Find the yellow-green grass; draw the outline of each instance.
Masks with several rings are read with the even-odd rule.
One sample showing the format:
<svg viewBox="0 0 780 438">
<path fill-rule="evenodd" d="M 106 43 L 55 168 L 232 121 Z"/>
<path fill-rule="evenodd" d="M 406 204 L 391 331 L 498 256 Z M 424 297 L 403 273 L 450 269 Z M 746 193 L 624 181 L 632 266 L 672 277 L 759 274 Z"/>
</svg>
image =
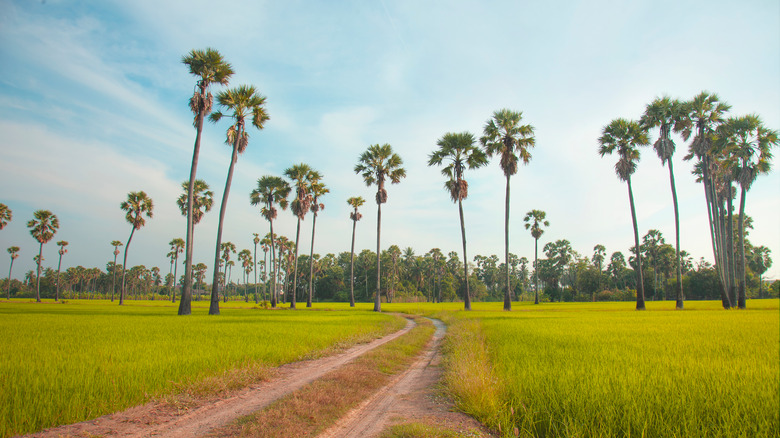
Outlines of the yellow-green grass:
<svg viewBox="0 0 780 438">
<path fill-rule="evenodd" d="M 446 345 L 447 383 L 460 408 L 505 436 L 586 437 L 636 436 L 659 437 L 747 437 L 778 436 L 780 432 L 780 313 L 777 300 L 752 300 L 745 311 L 724 311 L 718 302 L 686 302 L 686 311 L 675 311 L 669 302 L 648 303 L 648 311 L 636 312 L 630 303 L 515 305 L 515 312 L 502 312 L 499 304 L 481 307 L 480 311 L 442 314 L 451 326 Z"/>
<path fill-rule="evenodd" d="M 103 301 L 69 301 L 64 304 L 55 304 L 50 301 L 40 304 L 14 300 L 0 304 L 0 436 L 5 437 L 92 418 L 142 403 L 152 398 L 176 392 L 184 386 L 225 374 L 229 369 L 270 367 L 330 352 L 334 349 L 366 340 L 400 329 L 406 322 L 401 318 L 370 312 L 370 304 L 351 311 L 259 310 L 251 303 L 232 302 L 222 306 L 222 316 L 206 316 L 207 302 L 195 303 L 192 316 L 176 317 L 176 305 L 159 301 L 127 301 L 125 307 Z"/>
</svg>

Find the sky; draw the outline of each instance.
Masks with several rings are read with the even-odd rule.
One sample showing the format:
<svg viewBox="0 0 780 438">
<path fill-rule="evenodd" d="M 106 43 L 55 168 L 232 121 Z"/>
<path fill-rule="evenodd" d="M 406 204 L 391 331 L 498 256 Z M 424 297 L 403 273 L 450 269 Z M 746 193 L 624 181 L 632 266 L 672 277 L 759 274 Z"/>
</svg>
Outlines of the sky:
<svg viewBox="0 0 780 438">
<path fill-rule="evenodd" d="M 614 175 L 615 157 L 598 157 L 598 140 L 603 128 L 614 118 L 638 119 L 652 99 L 665 95 L 686 100 L 706 89 L 732 105 L 731 115 L 758 114 L 770 129 L 780 129 L 780 3 L 774 0 L 720 1 L 406 1 L 228 1 L 129 1 L 0 0 L 0 201 L 13 210 L 13 219 L 0 233 L 0 247 L 20 246 L 21 252 L 12 269 L 16 279 L 33 269 L 38 246 L 25 225 L 35 210 L 48 209 L 59 217 L 60 230 L 44 248 L 44 265 L 57 268 L 57 240 L 70 242 L 61 266 L 102 267 L 113 258 L 111 240 L 127 241 L 131 228 L 119 206 L 131 191 L 144 190 L 154 201 L 154 217 L 132 237 L 127 265 L 157 266 L 167 273 L 169 240 L 186 235 L 186 222 L 175 203 L 189 174 L 195 135 L 188 103 L 196 82 L 180 59 L 194 49 L 216 48 L 235 69 L 229 86 L 252 84 L 267 98 L 268 123 L 262 131 L 250 127 L 249 147 L 238 159 L 228 201 L 223 239 L 252 250 L 252 233 L 268 233 L 268 225 L 248 198 L 263 175 L 281 175 L 290 165 L 305 162 L 322 173 L 329 190 L 317 220 L 315 253 L 349 252 L 352 228 L 346 198 L 359 195 L 367 200 L 357 227 L 356 250 L 376 249 L 376 193 L 352 169 L 368 145 L 389 143 L 404 161 L 407 177 L 388 189 L 388 202 L 382 207 L 382 249 L 394 244 L 422 255 L 434 247 L 462 253 L 458 212 L 445 191 L 439 169 L 427 167 L 428 157 L 444 133 L 469 131 L 478 137 L 494 111 L 505 108 L 523 112 L 523 121 L 536 129 L 531 162 L 511 178 L 510 252 L 533 259 L 534 240 L 523 226 L 523 214 L 533 209 L 545 210 L 550 224 L 538 245 L 564 238 L 583 256 L 592 256 L 595 244 L 626 253 L 634 241 L 626 185 Z M 466 172 L 470 188 L 464 207 L 469 256 L 503 254 L 505 179 L 495 158 L 487 167 Z M 224 143 L 228 120 L 204 126 L 198 175 L 212 187 L 215 206 L 195 229 L 194 260 L 212 267 L 220 205 L 230 158 L 230 148 Z M 674 245 L 674 220 L 668 172 L 651 148 L 645 148 L 632 181 L 640 235 L 657 228 Z M 681 247 L 695 258 L 713 261 L 703 190 L 691 174 L 692 164 L 683 160 L 688 144 L 676 136 L 674 167 L 680 206 Z M 746 212 L 755 220 L 750 242 L 769 247 L 776 262 L 764 278 L 780 278 L 780 174 L 775 169 L 758 179 L 748 194 Z M 294 238 L 296 222 L 289 211 L 281 211 L 273 226 L 278 233 Z M 310 252 L 311 216 L 302 222 L 300 253 Z"/>
</svg>

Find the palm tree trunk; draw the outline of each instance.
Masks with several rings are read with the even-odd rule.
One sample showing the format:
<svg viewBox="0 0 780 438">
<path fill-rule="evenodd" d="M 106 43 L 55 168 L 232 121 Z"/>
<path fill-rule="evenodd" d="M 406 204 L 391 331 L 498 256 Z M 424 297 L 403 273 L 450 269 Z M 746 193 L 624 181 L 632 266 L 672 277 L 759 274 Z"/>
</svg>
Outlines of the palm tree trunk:
<svg viewBox="0 0 780 438">
<path fill-rule="evenodd" d="M 294 260 L 293 283 L 293 287 L 291 297 L 290 306 L 291 310 L 296 308 L 297 298 L 297 281 L 298 273 L 297 269 L 298 263 L 299 245 L 300 227 L 301 218 L 298 216 L 297 223 L 296 234 L 295 247 Z"/>
<path fill-rule="evenodd" d="M 275 308 L 277 304 L 277 290 L 276 282 L 278 274 L 278 264 L 276 263 L 275 250 L 275 241 L 273 229 L 273 220 L 269 220 L 270 225 L 271 241 L 272 269 L 272 274 L 270 278 L 272 285 L 272 289 L 270 297 L 271 305 L 272 308 Z M 270 209 L 270 205 L 268 208 Z"/>
<path fill-rule="evenodd" d="M 506 175 L 506 180 L 505 215 L 505 264 L 507 268 L 506 271 L 506 288 L 504 298 L 504 305 L 503 310 L 507 311 L 511 311 L 510 288 L 509 261 L 509 231 L 510 185 L 510 176 Z"/>
<path fill-rule="evenodd" d="M 41 270 L 42 252 L 42 248 L 43 244 L 41 241 L 39 248 L 39 252 L 37 264 L 36 279 L 36 302 L 41 302 L 40 295 L 40 280 Z"/>
<path fill-rule="evenodd" d="M 112 271 L 112 281 L 111 298 L 111 302 L 115 301 L 114 300 L 115 287 L 116 267 L 116 262 L 118 254 L 118 252 L 115 252 L 114 265 Z"/>
<path fill-rule="evenodd" d="M 729 292 L 731 303 L 737 303 L 736 272 L 736 256 L 734 246 L 733 208 L 732 189 L 732 185 L 729 181 L 728 188 L 728 192 L 727 207 L 728 211 L 727 224 L 727 231 L 728 235 L 726 240 L 727 244 L 728 264 L 727 264 L 729 275 Z"/>
<path fill-rule="evenodd" d="M 173 285 L 172 290 L 172 302 L 175 302 L 176 292 L 177 273 L 178 263 L 178 251 L 174 260 Z M 180 300 L 180 306 L 183 301 L 184 301 L 182 296 L 182 300 Z M 185 277 L 186 277 L 186 269 L 185 267 Z M 186 278 L 185 278 L 185 282 L 186 282 Z"/>
<path fill-rule="evenodd" d="M 232 155 L 222 200 L 217 234 L 214 267 L 214 271 L 209 312 L 208 315 L 220 315 L 219 304 L 219 265 L 221 240 L 224 222 L 224 218 L 235 164 L 237 162 L 238 148 L 238 143 L 243 130 L 241 125 L 238 126 L 234 141 Z"/>
<path fill-rule="evenodd" d="M 312 307 L 313 291 L 313 263 L 314 265 L 313 253 L 315 234 L 317 213 L 315 211 L 313 214 L 312 238 L 311 242 L 310 257 L 309 261 L 310 263 L 309 290 L 306 308 Z"/>
<path fill-rule="evenodd" d="M 464 310 L 471 311 L 471 303 L 469 285 L 467 249 L 464 216 L 462 206 L 462 201 L 459 197 L 458 203 L 461 231 L 463 248 L 464 266 L 464 281 L 465 285 L 464 298 Z"/>
<path fill-rule="evenodd" d="M 534 279 L 535 293 L 535 304 L 539 304 L 538 285 L 538 238 L 535 238 L 535 252 L 534 269 L 534 273 L 535 281 Z"/>
<path fill-rule="evenodd" d="M 256 251 L 257 245 L 255 242 L 254 247 L 253 262 L 254 278 L 254 297 L 256 305 L 258 302 L 258 290 L 257 273 L 258 267 L 257 269 L 258 261 L 257 263 Z"/>
<path fill-rule="evenodd" d="M 643 279 L 642 273 L 641 258 L 639 251 L 640 246 L 639 243 L 639 235 L 634 202 L 630 179 L 630 176 L 627 181 L 631 211 L 637 255 L 636 259 L 637 263 L 637 295 L 636 310 L 645 310 L 645 303 Z"/>
<path fill-rule="evenodd" d="M 377 246 L 376 259 L 377 279 L 375 300 L 374 309 L 372 309 L 376 312 L 381 312 L 380 284 L 380 264 L 381 254 L 380 250 L 381 222 L 381 203 L 378 202 L 377 219 Z"/>
<path fill-rule="evenodd" d="M 355 307 L 354 290 L 354 250 L 355 242 L 356 220 L 353 220 L 353 228 L 351 244 L 350 272 L 350 307 Z M 10 279 L 10 273 L 9 276 Z"/>
<path fill-rule="evenodd" d="M 674 177 L 672 159 L 670 158 L 667 160 L 669 169 L 670 181 L 675 218 L 676 257 L 676 278 L 677 282 L 676 295 L 676 309 L 681 310 L 684 308 L 684 300 L 682 279 L 680 251 L 680 237 L 679 214 L 678 204 L 675 181 Z"/>
<path fill-rule="evenodd" d="M 744 212 L 746 193 L 744 186 L 741 190 L 741 194 L 738 223 L 739 239 L 738 246 L 740 251 L 739 258 L 739 271 L 738 276 L 739 280 L 738 301 L 737 299 L 739 309 L 746 309 L 746 271 L 745 267 L 746 261 L 745 262 L 744 216 Z"/>
<path fill-rule="evenodd" d="M 131 230 L 131 233 L 127 242 L 124 253 L 123 260 L 122 279 L 120 293 L 119 305 L 124 305 L 125 286 L 126 274 L 127 258 L 127 254 L 135 229 L 134 225 Z M 83 282 L 82 284 L 82 290 L 83 288 Z"/>
<path fill-rule="evenodd" d="M 11 281 L 12 269 L 15 258 L 11 258 L 11 262 L 9 270 L 8 282 L 7 293 L 7 300 L 11 300 L 10 299 Z"/>
<path fill-rule="evenodd" d="M 62 254 L 59 254 L 59 257 L 57 274 L 55 282 L 55 302 L 59 300 L 59 279 L 60 275 L 61 265 Z"/>
<path fill-rule="evenodd" d="M 723 271 L 723 265 L 721 257 L 720 233 L 719 228 L 720 219 L 716 202 L 716 197 L 713 192 L 712 181 L 710 180 L 706 156 L 703 168 L 703 184 L 705 192 L 705 198 L 708 211 L 708 218 L 710 229 L 710 234 L 716 271 L 719 275 L 721 286 L 720 290 L 722 305 L 725 309 L 729 309 L 731 306 L 727 293 L 725 277 Z"/>
</svg>

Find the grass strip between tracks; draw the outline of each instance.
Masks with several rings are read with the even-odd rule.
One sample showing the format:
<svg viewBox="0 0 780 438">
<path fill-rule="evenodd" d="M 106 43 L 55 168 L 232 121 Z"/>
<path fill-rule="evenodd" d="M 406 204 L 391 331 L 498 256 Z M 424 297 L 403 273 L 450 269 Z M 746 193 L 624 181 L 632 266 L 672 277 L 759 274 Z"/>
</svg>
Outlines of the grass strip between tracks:
<svg viewBox="0 0 780 438">
<path fill-rule="evenodd" d="M 265 437 L 292 436 L 313 436 L 327 429 L 345 414 L 390 382 L 393 377 L 408 368 L 430 340 L 435 330 L 433 325 L 428 319 L 416 318 L 417 325 L 408 333 L 359 357 L 352 362 L 335 370 L 297 391 L 277 401 L 261 411 L 239 419 L 233 424 L 214 432 L 211 436 L 242 436 Z"/>
</svg>

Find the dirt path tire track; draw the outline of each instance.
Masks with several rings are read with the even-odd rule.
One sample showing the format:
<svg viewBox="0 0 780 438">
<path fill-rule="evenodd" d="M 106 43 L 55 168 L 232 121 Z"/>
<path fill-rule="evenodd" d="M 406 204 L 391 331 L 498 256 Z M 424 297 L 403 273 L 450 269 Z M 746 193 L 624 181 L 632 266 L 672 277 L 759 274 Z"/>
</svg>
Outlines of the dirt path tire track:
<svg viewBox="0 0 780 438">
<path fill-rule="evenodd" d="M 126 437 L 189 437 L 206 435 L 213 429 L 223 426 L 236 419 L 261 409 L 276 400 L 296 390 L 354 359 L 410 331 L 417 324 L 409 318 L 405 327 L 401 330 L 368 343 L 355 346 L 342 353 L 314 360 L 297 362 L 279 367 L 278 377 L 240 391 L 235 395 L 210 403 L 206 403 L 188 411 L 182 415 L 166 413 L 164 408 L 154 403 L 150 403 L 88 421 L 45 430 L 28 436 L 44 438 L 58 437 L 99 436 Z"/>
<path fill-rule="evenodd" d="M 472 436 L 493 436 L 474 419 L 464 414 L 453 411 L 452 403 L 439 397 L 437 388 L 441 377 L 440 360 L 440 350 L 441 342 L 446 332 L 446 326 L 441 320 L 431 319 L 436 328 L 432 340 L 427 349 L 411 367 L 399 375 L 390 383 L 345 416 L 332 427 L 319 435 L 318 438 L 365 438 L 378 436 L 387 426 L 409 420 L 445 426 L 459 432 L 465 432 Z"/>
</svg>

